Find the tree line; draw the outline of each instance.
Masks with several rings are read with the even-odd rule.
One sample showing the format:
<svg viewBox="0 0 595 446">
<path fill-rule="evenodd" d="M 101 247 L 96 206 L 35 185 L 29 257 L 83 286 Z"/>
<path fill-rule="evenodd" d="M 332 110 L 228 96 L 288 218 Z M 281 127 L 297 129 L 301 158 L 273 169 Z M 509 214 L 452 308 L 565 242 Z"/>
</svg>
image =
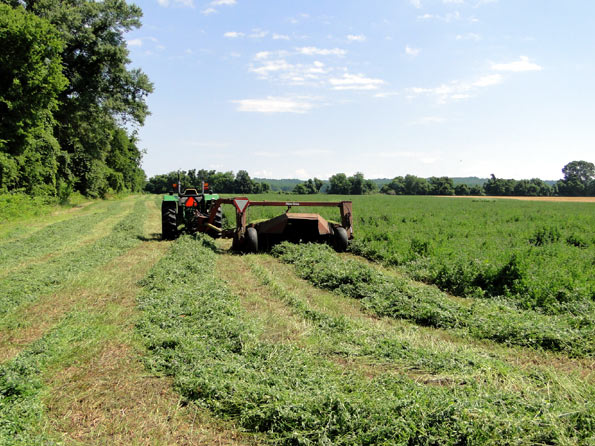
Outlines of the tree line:
<svg viewBox="0 0 595 446">
<path fill-rule="evenodd" d="M 498 178 L 492 174 L 490 179 L 482 185 L 454 184 L 453 179 L 445 176 L 424 178 L 413 175 L 397 176 L 379 189 L 381 193 L 392 195 L 463 195 L 522 196 L 595 196 L 595 164 L 584 161 L 572 161 L 563 167 L 562 172 L 565 177 L 551 186 L 539 178 L 519 180 Z M 360 172 L 348 178 L 343 172 L 330 177 L 327 192 L 331 194 L 345 194 L 360 195 L 378 192 L 378 187 L 373 181 L 364 179 L 364 175 Z M 297 194 L 314 194 L 319 192 L 324 184 L 321 180 L 314 178 L 295 186 L 293 192 Z"/>
<path fill-rule="evenodd" d="M 0 126 L 0 193 L 20 191 L 30 194 L 66 197 L 74 190 L 92 197 L 101 197 L 110 192 L 141 191 L 147 179 L 140 165 L 143 152 L 138 148 L 135 128 L 143 124 L 148 112 L 145 97 L 154 89 L 148 78 L 141 70 L 128 68 L 129 61 L 124 33 L 140 26 L 141 9 L 123 0 L 0 0 Z"/>
<path fill-rule="evenodd" d="M 194 169 L 186 171 L 173 171 L 166 174 L 157 175 L 150 178 L 145 187 L 146 192 L 159 194 L 172 192 L 175 189 L 173 185 L 179 182 L 182 187 L 200 187 L 203 181 L 209 185 L 210 190 L 219 193 L 250 194 L 259 193 L 265 193 L 270 191 L 270 186 L 266 183 L 257 182 L 251 179 L 247 171 L 243 170 L 238 171 L 235 175 L 232 171 L 224 172 L 218 172 L 214 170 Z"/>
<path fill-rule="evenodd" d="M 536 178 L 527 180 L 501 179 L 493 175 L 483 184 L 454 184 L 453 179 L 445 176 L 424 178 L 413 175 L 397 176 L 380 188 L 374 181 L 367 179 L 359 172 L 351 176 L 341 173 L 331 176 L 328 181 L 315 178 L 296 184 L 291 192 L 302 195 L 324 193 L 342 195 L 363 195 L 377 193 L 392 195 L 470 195 L 479 196 L 483 195 L 502 196 L 595 196 L 595 164 L 584 161 L 571 161 L 561 170 L 565 177 L 552 185 Z M 212 191 L 220 193 L 248 194 L 270 192 L 271 186 L 265 181 L 253 181 L 246 170 L 239 170 L 235 176 L 233 172 L 220 172 L 213 170 L 193 169 L 186 171 L 175 171 L 151 177 L 146 184 L 145 191 L 152 193 L 167 193 L 173 190 L 179 175 L 183 186 L 199 187 L 202 181 L 207 182 Z"/>
</svg>

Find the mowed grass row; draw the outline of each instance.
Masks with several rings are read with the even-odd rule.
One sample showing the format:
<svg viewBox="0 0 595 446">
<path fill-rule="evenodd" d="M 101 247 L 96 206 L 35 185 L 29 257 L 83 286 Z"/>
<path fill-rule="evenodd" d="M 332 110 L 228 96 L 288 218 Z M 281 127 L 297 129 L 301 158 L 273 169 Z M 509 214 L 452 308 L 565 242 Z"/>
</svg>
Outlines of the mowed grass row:
<svg viewBox="0 0 595 446">
<path fill-rule="evenodd" d="M 478 197 L 473 199 L 417 196 L 333 196 L 325 195 L 303 196 L 267 194 L 250 196 L 254 200 L 292 201 L 297 200 L 331 201 L 352 200 L 355 237 L 351 247 L 354 253 L 402 270 L 414 279 L 434 284 L 444 290 L 459 296 L 480 298 L 505 297 L 518 306 L 553 314 L 595 312 L 595 276 L 592 272 L 595 264 L 595 206 L 591 203 L 548 203 L 508 200 L 495 200 Z M 249 221 L 279 215 L 282 208 L 251 207 L 249 211 Z M 293 207 L 292 212 L 316 212 L 328 219 L 340 220 L 338 210 L 331 208 L 305 208 Z M 230 222 L 235 222 L 232 209 L 227 209 L 226 216 Z"/>
<path fill-rule="evenodd" d="M 250 318 L 238 297 L 211 269 L 217 260 L 216 249 L 206 237 L 185 237 L 175 242 L 170 252 L 156 266 L 144 282 L 145 290 L 138 300 L 143 316 L 137 325 L 149 354 L 147 364 L 150 369 L 173 377 L 175 387 L 184 398 L 210 410 L 220 417 L 234 421 L 248 431 L 264 433 L 275 444 L 339 444 L 352 445 L 375 444 L 528 444 L 549 443 L 584 444 L 592 438 L 595 415 L 590 395 L 562 398 L 548 396 L 547 392 L 526 393 L 519 389 L 492 389 L 473 381 L 451 386 L 423 385 L 406 376 L 380 370 L 373 376 L 343 366 L 321 354 L 318 348 L 305 348 L 291 341 L 279 343 L 267 339 L 260 318 Z M 288 303 L 307 324 L 313 323 L 326 333 L 353 335 L 351 324 L 308 308 L 279 290 L 279 299 Z M 260 280 L 270 280 L 263 274 Z"/>
<path fill-rule="evenodd" d="M 535 358 L 529 359 L 519 367 L 515 360 L 525 352 L 521 350 L 483 344 L 473 345 L 465 336 L 456 336 L 456 332 L 422 328 L 410 322 L 388 318 L 379 318 L 369 315 L 359 301 L 349 300 L 334 293 L 314 288 L 291 272 L 291 265 L 280 264 L 266 256 L 245 256 L 243 262 L 248 264 L 252 276 L 261 284 L 266 286 L 270 295 L 287 306 L 295 317 L 311 326 L 306 332 L 305 346 L 315 348 L 329 356 L 340 358 L 355 364 L 368 365 L 382 369 L 391 368 L 424 381 L 433 382 L 462 383 L 471 379 L 497 388 L 518 386 L 521 381 L 524 389 L 539 392 L 546 380 L 552 385 L 547 391 L 556 393 L 558 398 L 573 395 L 584 395 L 584 378 L 578 375 L 573 379 L 565 379 L 563 385 L 557 386 L 557 370 L 548 370 L 547 359 L 537 368 Z M 579 365 L 576 371 L 588 372 L 588 367 L 584 371 Z M 593 390 L 590 384 L 586 384 L 587 392 Z M 248 278 L 244 276 L 241 280 L 248 282 Z"/>
<path fill-rule="evenodd" d="M 101 225 L 105 220 L 116 217 L 122 212 L 126 212 L 121 201 L 117 201 L 101 206 L 96 206 L 92 213 L 74 214 L 69 218 L 50 224 L 25 237 L 12 241 L 8 240 L 2 246 L 0 253 L 0 262 L 6 271 L 35 259 L 43 258 L 43 256 L 53 255 L 64 248 L 69 249 L 76 245 L 78 241 L 88 236 L 94 228 Z M 131 200 L 127 202 L 128 206 L 132 206 Z"/>
<path fill-rule="evenodd" d="M 531 310 L 523 310 L 509 306 L 507 302 L 488 301 L 484 300 L 469 302 L 454 299 L 431 287 L 421 286 L 406 279 L 386 274 L 361 261 L 341 257 L 326 245 L 294 245 L 284 242 L 272 251 L 281 261 L 295 265 L 296 273 L 316 286 L 330 290 L 344 296 L 361 300 L 362 304 L 377 315 L 405 319 L 424 326 L 461 330 L 473 338 L 493 340 L 500 343 L 563 352 L 569 356 L 582 357 L 593 357 L 595 353 L 595 326 L 591 315 L 577 316 L 571 314 L 550 316 Z"/>
<path fill-rule="evenodd" d="M 10 317 L 11 311 L 21 305 L 35 301 L 39 296 L 53 292 L 83 273 L 91 271 L 134 246 L 141 241 L 143 223 L 147 215 L 147 211 L 144 201 L 138 200 L 131 204 L 132 210 L 121 218 L 113 227 L 107 235 L 90 244 L 82 246 L 76 251 L 49 258 L 46 262 L 38 263 L 33 263 L 29 266 L 14 271 L 8 276 L 1 279 L 0 284 L 0 329 L 8 325 L 18 323 Z M 71 233 L 78 234 L 80 229 L 76 224 L 68 227 Z M 113 206 L 118 208 L 121 204 L 114 202 Z M 91 224 L 86 230 L 91 230 Z"/>
<path fill-rule="evenodd" d="M 0 444 L 52 444 L 59 439 L 49 433 L 42 400 L 48 393 L 43 383 L 42 374 L 54 364 L 81 359 L 82 344 L 98 345 L 108 334 L 102 327 L 100 321 L 106 315 L 94 314 L 78 309 L 67 314 L 50 331 L 30 345 L 15 358 L 0 366 Z M 11 318 L 11 311 L 20 305 L 33 302 L 43 294 L 48 294 L 66 285 L 68 281 L 83 274 L 88 273 L 139 243 L 147 211 L 143 200 L 135 200 L 132 212 L 115 224 L 108 235 L 72 255 L 57 257 L 14 273 L 0 281 L 0 288 L 3 298 L 0 302 L 0 331 L 10 326 L 31 323 Z M 92 221 L 86 226 L 80 226 L 68 219 L 57 232 L 66 239 L 73 233 L 93 229 Z M 106 215 L 117 215 L 122 203 L 111 202 Z M 63 243 L 61 238 L 51 238 L 60 247 Z"/>
</svg>

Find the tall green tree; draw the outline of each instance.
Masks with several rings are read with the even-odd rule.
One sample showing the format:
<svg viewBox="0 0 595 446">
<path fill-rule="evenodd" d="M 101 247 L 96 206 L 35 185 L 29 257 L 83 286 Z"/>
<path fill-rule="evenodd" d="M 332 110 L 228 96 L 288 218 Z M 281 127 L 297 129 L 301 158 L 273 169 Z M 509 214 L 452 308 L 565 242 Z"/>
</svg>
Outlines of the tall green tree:
<svg viewBox="0 0 595 446">
<path fill-rule="evenodd" d="M 129 58 L 124 36 L 126 32 L 139 27 L 142 12 L 138 6 L 129 4 L 124 0 L 0 0 L 19 8 L 23 5 L 26 10 L 50 22 L 58 31 L 64 46 L 61 53 L 63 69 L 69 85 L 57 96 L 61 106 L 54 114 L 57 121 L 54 133 L 61 147 L 66 153 L 60 160 L 59 170 L 65 175 L 71 175 L 70 179 L 78 190 L 89 195 L 102 195 L 114 182 L 113 167 L 109 163 L 110 142 L 123 126 L 142 125 L 148 113 L 145 98 L 152 90 L 152 85 L 143 71 L 128 68 Z"/>
<path fill-rule="evenodd" d="M 337 173 L 329 178 L 329 194 L 349 194 L 351 191 L 351 186 L 349 181 L 347 177 L 344 173 Z"/>
<path fill-rule="evenodd" d="M 562 172 L 565 178 L 557 183 L 558 189 L 558 193 L 561 195 L 575 196 L 588 195 L 592 194 L 592 184 L 595 180 L 595 164 L 585 161 L 572 161 L 563 167 Z"/>
<path fill-rule="evenodd" d="M 67 85 L 67 79 L 62 73 L 61 54 L 63 43 L 57 30 L 47 21 L 27 12 L 21 7 L 12 8 L 0 3 L 0 191 L 22 188 L 28 193 L 55 194 L 57 166 L 59 155 L 59 146 L 52 133 L 54 121 L 53 115 L 58 109 L 58 97 Z"/>
<path fill-rule="evenodd" d="M 430 194 L 437 195 L 454 195 L 455 191 L 454 184 L 452 179 L 448 177 L 432 177 L 429 179 L 430 189 Z"/>
</svg>

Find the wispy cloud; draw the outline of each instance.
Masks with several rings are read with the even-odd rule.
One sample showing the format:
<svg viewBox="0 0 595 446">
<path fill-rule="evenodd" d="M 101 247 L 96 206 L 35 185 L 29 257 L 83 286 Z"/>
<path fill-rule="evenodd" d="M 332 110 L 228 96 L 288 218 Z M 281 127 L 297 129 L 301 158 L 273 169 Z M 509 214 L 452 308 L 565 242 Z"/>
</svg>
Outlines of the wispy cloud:
<svg viewBox="0 0 595 446">
<path fill-rule="evenodd" d="M 477 41 L 481 40 L 481 36 L 475 33 L 467 33 L 465 34 L 459 34 L 456 36 L 456 40 L 468 40 Z"/>
<path fill-rule="evenodd" d="M 338 48 L 328 49 L 319 48 L 315 47 L 303 47 L 301 48 L 297 48 L 298 53 L 305 55 L 312 56 L 326 56 L 330 55 L 339 56 L 344 56 L 347 52 L 346 50 Z"/>
<path fill-rule="evenodd" d="M 422 7 L 421 0 L 410 0 L 410 4 L 416 8 L 418 8 L 418 9 Z"/>
<path fill-rule="evenodd" d="M 245 34 L 241 32 L 234 31 L 224 32 L 224 37 L 229 38 L 239 38 L 245 36 Z"/>
<path fill-rule="evenodd" d="M 157 0 L 158 4 L 163 7 L 168 7 L 173 5 L 193 8 L 194 6 L 194 0 Z"/>
<path fill-rule="evenodd" d="M 380 79 L 369 78 L 362 74 L 354 74 L 346 73 L 341 77 L 328 79 L 334 90 L 375 90 L 386 83 Z"/>
<path fill-rule="evenodd" d="M 492 65 L 492 69 L 498 71 L 520 72 L 533 71 L 540 71 L 544 68 L 536 63 L 530 62 L 529 58 L 525 56 L 521 56 L 520 60 L 508 63 L 494 64 Z"/>
<path fill-rule="evenodd" d="M 348 40 L 354 42 L 363 42 L 366 40 L 366 36 L 362 34 L 356 35 L 351 34 L 347 35 L 347 37 Z"/>
<path fill-rule="evenodd" d="M 418 56 L 421 50 L 420 49 L 411 47 L 407 45 L 405 48 L 405 53 L 410 56 Z"/>
<path fill-rule="evenodd" d="M 273 33 L 272 37 L 274 41 L 275 40 L 290 40 L 290 38 L 288 35 Z"/>
<path fill-rule="evenodd" d="M 310 97 L 278 97 L 268 96 L 267 98 L 261 99 L 245 99 L 231 101 L 237 105 L 237 111 L 246 112 L 251 112 L 271 114 L 278 113 L 291 113 L 304 114 L 316 107 L 317 104 L 314 98 Z"/>
<path fill-rule="evenodd" d="M 218 12 L 218 8 L 221 6 L 233 6 L 237 4 L 237 0 L 212 0 L 207 7 L 200 12 L 205 15 L 210 15 Z M 188 1 L 192 2 L 195 0 L 173 0 L 176 1 Z M 164 1 L 170 1 L 168 0 L 158 0 L 159 2 Z"/>
<path fill-rule="evenodd" d="M 143 43 L 141 38 L 136 38 L 127 41 L 127 45 L 130 47 L 141 47 Z"/>
<path fill-rule="evenodd" d="M 497 85 L 503 82 L 504 78 L 498 74 L 492 74 L 483 76 L 473 81 L 454 81 L 447 84 L 443 84 L 437 87 L 427 88 L 414 87 L 408 90 L 411 96 L 426 95 L 435 97 L 439 103 L 445 103 L 451 100 L 460 100 L 469 98 L 475 95 L 482 88 Z"/>
<path fill-rule="evenodd" d="M 486 87 L 500 84 L 502 83 L 504 79 L 502 75 L 498 74 L 490 74 L 492 75 L 487 75 L 483 76 L 473 83 L 472 86 L 481 88 L 482 87 Z"/>
<path fill-rule="evenodd" d="M 269 31 L 264 30 L 257 28 L 256 28 L 252 30 L 252 32 L 247 36 L 254 39 L 258 39 L 266 37 L 269 33 Z"/>
<path fill-rule="evenodd" d="M 350 74 L 348 67 L 334 65 L 332 59 L 329 63 L 325 58 L 342 57 L 346 52 L 340 49 L 324 49 L 313 47 L 297 48 L 293 51 L 261 51 L 255 54 L 248 70 L 257 75 L 260 79 L 272 81 L 283 85 L 298 86 L 307 86 L 321 88 L 329 88 L 333 90 L 376 90 L 386 83 L 382 80 L 371 78 L 363 74 Z M 313 60 L 309 57 L 317 57 Z"/>
</svg>

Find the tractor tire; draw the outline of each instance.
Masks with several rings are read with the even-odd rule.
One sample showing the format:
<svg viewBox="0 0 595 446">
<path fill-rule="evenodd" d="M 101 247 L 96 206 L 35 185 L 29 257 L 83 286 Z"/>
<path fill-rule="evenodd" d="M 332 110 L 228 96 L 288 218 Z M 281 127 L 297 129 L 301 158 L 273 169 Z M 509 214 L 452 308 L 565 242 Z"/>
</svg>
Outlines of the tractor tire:
<svg viewBox="0 0 595 446">
<path fill-rule="evenodd" d="M 342 227 L 335 227 L 334 230 L 334 247 L 337 252 L 345 252 L 348 247 L 348 238 L 346 230 Z"/>
<path fill-rule="evenodd" d="M 174 203 L 174 206 L 168 206 L 162 205 L 162 238 L 165 240 L 171 240 L 177 238 L 177 223 L 176 208 Z"/>
<path fill-rule="evenodd" d="M 249 227 L 251 228 L 247 228 L 244 243 L 244 252 L 249 253 L 254 253 L 258 252 L 258 234 L 255 228 Z"/>
<path fill-rule="evenodd" d="M 223 213 L 222 208 L 220 205 L 219 208 L 217 210 L 213 223 L 213 225 L 217 227 L 218 228 L 222 228 L 223 224 Z"/>
</svg>

